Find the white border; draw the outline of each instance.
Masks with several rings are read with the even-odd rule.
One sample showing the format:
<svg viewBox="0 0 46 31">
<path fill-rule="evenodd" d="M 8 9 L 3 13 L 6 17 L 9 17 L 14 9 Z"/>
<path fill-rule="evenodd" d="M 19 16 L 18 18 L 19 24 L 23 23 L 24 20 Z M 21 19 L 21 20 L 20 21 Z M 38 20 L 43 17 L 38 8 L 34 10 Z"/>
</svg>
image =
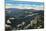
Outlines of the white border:
<svg viewBox="0 0 46 31">
<path fill-rule="evenodd" d="M 4 31 L 5 30 L 4 27 L 5 27 L 4 24 L 5 20 L 4 22 L 5 17 L 4 16 L 5 13 L 4 10 L 5 12 L 4 7 L 4 0 L 0 0 L 0 31 Z"/>
<path fill-rule="evenodd" d="M 4 0 L 0 0 L 0 31 L 5 31 L 5 11 L 4 4 Z M 44 26 L 45 26 L 44 29 L 37 29 L 25 30 L 19 30 L 22 31 L 46 31 L 46 6 L 45 8 L 46 4 L 45 3 L 44 7 L 45 7 L 44 11 L 45 9 L 44 14 L 44 19 L 45 17 L 44 22 L 45 23 Z M 45 2 L 46 2 L 46 1 L 45 0 Z"/>
</svg>

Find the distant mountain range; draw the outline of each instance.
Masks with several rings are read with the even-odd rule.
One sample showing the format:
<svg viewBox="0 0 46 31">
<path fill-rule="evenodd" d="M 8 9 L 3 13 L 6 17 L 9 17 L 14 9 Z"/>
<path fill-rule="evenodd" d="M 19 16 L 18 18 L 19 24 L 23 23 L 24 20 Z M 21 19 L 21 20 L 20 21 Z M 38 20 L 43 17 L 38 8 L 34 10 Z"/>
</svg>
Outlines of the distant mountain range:
<svg viewBox="0 0 46 31">
<path fill-rule="evenodd" d="M 43 10 L 39 10 L 29 9 L 23 9 L 11 8 L 6 8 L 5 10 L 7 17 L 8 15 L 12 16 L 17 15 L 15 16 L 20 16 L 25 14 L 25 15 L 30 12 L 35 13 L 41 13 L 39 12 Z"/>
<path fill-rule="evenodd" d="M 33 11 L 37 12 L 35 11 L 39 11 L 40 10 L 32 9 L 24 9 L 12 8 L 5 8 L 5 11 L 23 11 L 24 10 Z M 42 11 L 42 10 L 41 9 L 41 11 Z"/>
</svg>

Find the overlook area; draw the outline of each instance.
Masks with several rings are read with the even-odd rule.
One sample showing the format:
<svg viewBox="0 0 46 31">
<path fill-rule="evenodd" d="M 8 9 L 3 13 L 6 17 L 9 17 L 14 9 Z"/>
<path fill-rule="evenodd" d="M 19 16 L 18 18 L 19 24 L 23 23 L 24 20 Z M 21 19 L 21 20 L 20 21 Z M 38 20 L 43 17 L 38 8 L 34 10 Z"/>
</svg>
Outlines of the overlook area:
<svg viewBox="0 0 46 31">
<path fill-rule="evenodd" d="M 43 24 L 44 26 L 44 11 L 43 10 L 39 10 L 29 9 L 15 9 L 12 8 L 8 9 L 4 9 L 7 11 L 5 13 L 6 21 L 5 21 L 7 25 L 10 25 L 9 29 L 10 27 L 10 30 L 13 30 L 11 28 L 16 29 L 14 30 L 18 30 L 31 29 L 38 29 L 38 26 L 40 28 L 44 28 Z M 10 23 L 6 22 L 8 21 L 12 22 Z M 8 30 L 7 27 L 6 30 Z M 17 27 L 18 25 L 19 27 Z M 22 26 L 20 26 L 20 25 L 21 25 Z M 16 28 L 14 28 L 14 27 L 15 27 Z"/>
</svg>

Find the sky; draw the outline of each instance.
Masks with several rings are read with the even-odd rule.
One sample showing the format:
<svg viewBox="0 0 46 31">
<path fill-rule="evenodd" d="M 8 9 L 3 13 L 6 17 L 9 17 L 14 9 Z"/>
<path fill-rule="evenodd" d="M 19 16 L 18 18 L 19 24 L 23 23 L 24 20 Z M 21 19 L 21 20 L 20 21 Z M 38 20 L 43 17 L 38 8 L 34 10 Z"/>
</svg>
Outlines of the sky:
<svg viewBox="0 0 46 31">
<path fill-rule="evenodd" d="M 5 0 L 6 6 L 6 8 L 15 8 L 26 9 L 30 9 L 31 7 L 31 9 L 35 7 L 36 8 L 37 8 L 41 9 L 42 8 L 43 10 L 43 3 L 44 5 L 43 0 Z M 39 7 L 40 7 L 41 8 L 39 8 Z"/>
</svg>

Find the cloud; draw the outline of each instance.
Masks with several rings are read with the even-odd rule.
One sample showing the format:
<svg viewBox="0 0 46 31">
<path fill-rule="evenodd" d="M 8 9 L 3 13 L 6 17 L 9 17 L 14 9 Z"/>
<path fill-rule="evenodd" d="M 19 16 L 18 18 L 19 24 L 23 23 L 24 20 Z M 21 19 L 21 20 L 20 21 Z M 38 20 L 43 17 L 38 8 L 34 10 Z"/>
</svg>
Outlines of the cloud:
<svg viewBox="0 0 46 31">
<path fill-rule="evenodd" d="M 7 3 L 6 5 L 6 9 L 7 7 L 10 8 L 8 7 L 12 8 L 16 8 L 16 6 L 23 7 L 28 7 L 26 8 L 31 7 L 43 7 L 43 5 L 41 5 L 37 4 L 39 5 L 33 4 L 34 5 L 30 4 L 13 4 Z"/>
<path fill-rule="evenodd" d="M 25 7 L 21 6 L 16 6 L 16 8 L 21 9 L 34 9 L 39 10 L 43 10 L 43 5 L 42 7 L 38 7 L 26 6 Z"/>
<path fill-rule="evenodd" d="M 19 8 L 19 9 L 37 9 L 37 10 L 40 10 L 40 9 L 43 10 L 43 2 L 39 2 L 39 0 L 35 1 L 34 0 L 25 0 L 25 1 L 27 1 L 27 2 L 24 2 L 24 4 L 22 4 L 23 2 L 20 2 L 20 3 L 15 1 L 24 1 L 24 0 L 11 0 L 9 1 L 9 0 L 6 0 L 6 8 Z M 34 1 L 33 3 L 32 1 Z M 30 1 L 28 2 L 28 1 Z M 41 1 L 41 0 L 40 1 Z M 38 2 L 37 2 L 38 1 Z"/>
<path fill-rule="evenodd" d="M 24 9 L 34 9 L 39 10 L 43 10 L 43 6 L 44 8 L 43 4 L 42 6 L 33 6 L 29 5 L 31 6 L 25 6 L 27 5 L 23 6 L 15 5 L 8 5 L 10 4 L 6 5 L 6 8 L 13 8 Z"/>
</svg>

